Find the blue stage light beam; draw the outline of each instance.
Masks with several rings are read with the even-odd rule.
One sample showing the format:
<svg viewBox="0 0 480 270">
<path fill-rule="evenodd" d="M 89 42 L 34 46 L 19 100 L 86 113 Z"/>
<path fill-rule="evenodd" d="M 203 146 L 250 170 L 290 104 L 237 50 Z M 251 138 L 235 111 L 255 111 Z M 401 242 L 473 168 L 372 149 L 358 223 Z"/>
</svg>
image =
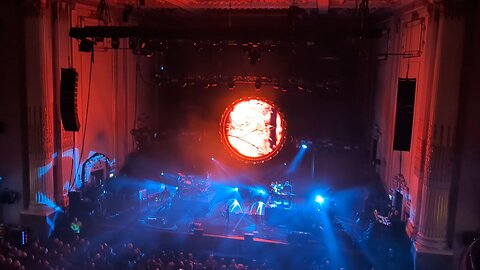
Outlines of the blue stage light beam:
<svg viewBox="0 0 480 270">
<path fill-rule="evenodd" d="M 318 194 L 315 198 L 315 202 L 321 204 L 321 205 L 325 202 L 325 198 L 323 196 L 319 195 Z"/>
<path fill-rule="evenodd" d="M 308 148 L 300 147 L 299 151 L 298 152 L 293 159 L 288 168 L 287 173 L 288 174 L 290 174 L 296 171 L 296 170 L 300 164 L 303 157 L 304 156 L 307 149 Z"/>
</svg>

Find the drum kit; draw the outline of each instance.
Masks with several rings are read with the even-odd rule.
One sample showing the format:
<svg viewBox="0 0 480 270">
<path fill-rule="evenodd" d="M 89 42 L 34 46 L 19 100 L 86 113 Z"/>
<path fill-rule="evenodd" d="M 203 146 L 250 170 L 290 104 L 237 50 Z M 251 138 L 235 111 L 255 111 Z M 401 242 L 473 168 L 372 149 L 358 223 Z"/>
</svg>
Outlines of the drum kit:
<svg viewBox="0 0 480 270">
<path fill-rule="evenodd" d="M 284 182 L 286 183 L 280 183 L 277 181 L 271 183 L 270 188 L 270 200 L 269 198 L 270 204 L 268 205 L 275 205 L 275 207 L 280 206 L 287 207 L 291 207 L 292 205 L 293 199 L 295 195 L 292 191 L 292 187 L 288 180 Z"/>
</svg>

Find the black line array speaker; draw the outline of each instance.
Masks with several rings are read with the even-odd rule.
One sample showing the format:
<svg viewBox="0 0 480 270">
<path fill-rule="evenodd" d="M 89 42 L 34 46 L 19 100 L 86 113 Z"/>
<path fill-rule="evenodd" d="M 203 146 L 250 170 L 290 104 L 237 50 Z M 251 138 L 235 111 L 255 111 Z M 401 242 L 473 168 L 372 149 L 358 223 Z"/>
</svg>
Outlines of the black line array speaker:
<svg viewBox="0 0 480 270">
<path fill-rule="evenodd" d="M 393 149 L 399 151 L 410 151 L 411 145 L 411 141 L 413 125 L 414 107 L 415 99 L 416 83 L 416 79 L 404 79 L 400 78 L 398 81 L 397 104 L 396 111 L 394 137 Z"/>
<path fill-rule="evenodd" d="M 62 68 L 61 71 L 60 96 L 60 103 L 61 117 L 63 125 L 65 131 L 79 131 L 80 127 L 77 111 L 77 80 L 78 74 L 74 68 Z"/>
</svg>

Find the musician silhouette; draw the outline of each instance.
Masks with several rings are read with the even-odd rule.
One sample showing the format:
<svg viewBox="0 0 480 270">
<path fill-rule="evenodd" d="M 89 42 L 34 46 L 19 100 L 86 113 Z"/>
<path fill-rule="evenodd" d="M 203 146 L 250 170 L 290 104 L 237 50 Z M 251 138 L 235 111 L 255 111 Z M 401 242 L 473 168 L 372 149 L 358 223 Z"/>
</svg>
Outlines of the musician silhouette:
<svg viewBox="0 0 480 270">
<path fill-rule="evenodd" d="M 227 203 L 226 206 L 225 211 L 225 215 L 226 219 L 225 224 L 227 226 L 229 225 L 230 211 L 230 204 Z"/>
<path fill-rule="evenodd" d="M 288 182 L 290 181 L 285 181 L 285 183 L 283 187 L 283 193 L 292 193 L 292 185 Z"/>
<path fill-rule="evenodd" d="M 283 187 L 282 193 L 285 195 L 287 195 L 288 201 L 288 207 L 291 207 L 292 205 L 293 197 L 292 192 L 293 188 L 289 181 L 287 180 L 285 183 Z"/>
</svg>

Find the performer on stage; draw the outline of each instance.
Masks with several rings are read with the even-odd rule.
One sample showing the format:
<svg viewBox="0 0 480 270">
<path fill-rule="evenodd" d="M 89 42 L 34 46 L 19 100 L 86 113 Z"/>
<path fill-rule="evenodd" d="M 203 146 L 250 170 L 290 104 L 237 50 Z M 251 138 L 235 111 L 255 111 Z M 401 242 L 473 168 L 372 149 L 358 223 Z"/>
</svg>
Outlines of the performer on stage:
<svg viewBox="0 0 480 270">
<path fill-rule="evenodd" d="M 229 205 L 227 202 L 225 212 L 226 221 L 225 223 L 227 227 L 229 225 L 230 209 L 230 203 Z"/>
<path fill-rule="evenodd" d="M 164 189 L 162 192 L 161 192 L 159 197 L 160 201 L 160 206 L 159 210 L 163 210 L 168 209 L 171 207 L 171 194 L 166 185 Z"/>
<path fill-rule="evenodd" d="M 282 192 L 285 193 L 292 193 L 292 186 L 289 182 L 288 180 L 284 182 L 286 183 L 284 184 Z"/>
<path fill-rule="evenodd" d="M 163 204 L 164 203 L 168 201 L 170 197 L 170 195 L 171 195 L 169 190 L 168 189 L 166 185 L 164 189 L 161 193 L 160 195 L 160 199 Z"/>
<path fill-rule="evenodd" d="M 293 196 L 293 192 L 292 194 L 293 188 L 289 181 L 287 180 L 284 185 L 283 188 L 282 193 L 287 196 L 288 202 L 288 207 L 290 207 L 292 206 Z"/>
</svg>

